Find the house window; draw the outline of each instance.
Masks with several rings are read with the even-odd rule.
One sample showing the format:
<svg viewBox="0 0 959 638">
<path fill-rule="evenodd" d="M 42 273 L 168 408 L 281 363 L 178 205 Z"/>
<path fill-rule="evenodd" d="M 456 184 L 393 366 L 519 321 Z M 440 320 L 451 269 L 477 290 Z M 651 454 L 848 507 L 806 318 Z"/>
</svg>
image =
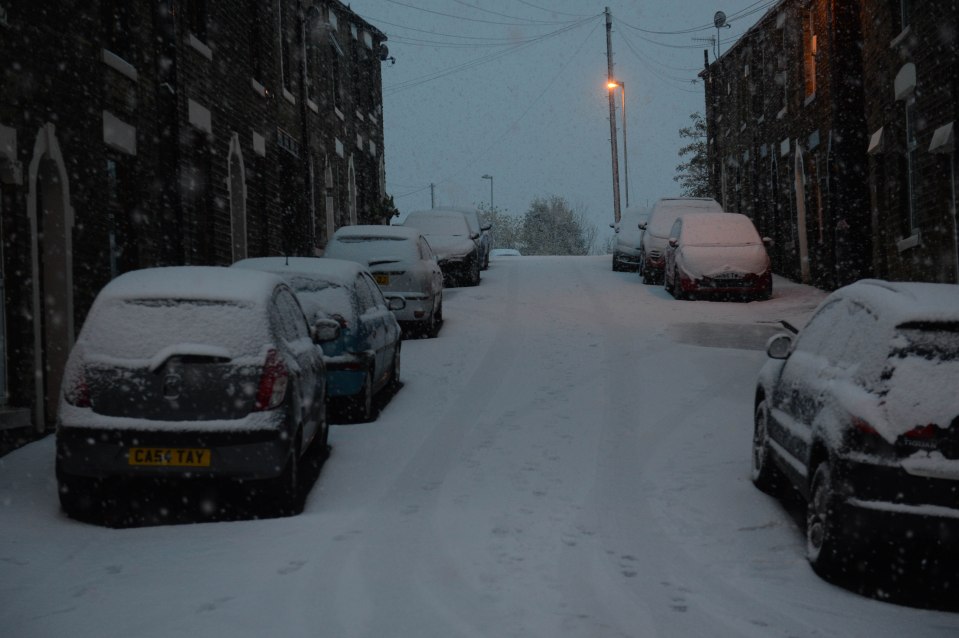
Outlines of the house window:
<svg viewBox="0 0 959 638">
<path fill-rule="evenodd" d="M 130 10 L 128 2 L 121 0 L 104 0 L 101 4 L 101 28 L 103 40 L 103 47 L 107 49 L 131 64 L 135 64 L 133 57 L 136 48 L 132 46 L 130 35 L 131 31 L 130 24 Z"/>
<path fill-rule="evenodd" d="M 816 94 L 816 60 L 818 41 L 815 26 L 815 12 L 811 8 L 805 15 L 803 22 L 803 40 L 805 95 L 808 98 Z"/>
<path fill-rule="evenodd" d="M 284 9 L 282 0 L 277 3 L 278 11 L 278 20 L 280 52 L 281 76 L 283 88 L 288 94 L 292 95 L 293 89 L 292 82 L 293 70 L 292 55 L 289 22 L 291 18 Z"/>
<path fill-rule="evenodd" d="M 903 208 L 905 225 L 904 230 L 907 235 L 912 235 L 917 228 L 916 209 L 916 190 L 917 180 L 916 176 L 918 143 L 916 131 L 915 97 L 910 95 L 905 102 L 905 147 L 904 180 L 906 188 L 905 201 Z"/>
<path fill-rule="evenodd" d="M 183 4 L 183 14 L 186 20 L 189 31 L 201 41 L 205 43 L 207 39 L 208 4 L 207 0 L 185 0 Z"/>
</svg>

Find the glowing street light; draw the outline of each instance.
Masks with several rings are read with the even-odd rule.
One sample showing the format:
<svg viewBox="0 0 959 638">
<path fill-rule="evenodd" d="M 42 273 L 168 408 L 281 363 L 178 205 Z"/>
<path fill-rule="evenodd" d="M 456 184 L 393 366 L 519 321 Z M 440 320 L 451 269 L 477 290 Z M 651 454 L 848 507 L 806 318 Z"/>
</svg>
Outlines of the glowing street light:
<svg viewBox="0 0 959 638">
<path fill-rule="evenodd" d="M 629 206 L 628 166 L 627 126 L 626 109 L 626 99 L 625 82 L 608 81 L 607 87 L 612 91 L 618 88 L 622 89 L 622 117 L 623 139 L 624 170 L 625 186 L 625 199 L 626 207 Z"/>
</svg>

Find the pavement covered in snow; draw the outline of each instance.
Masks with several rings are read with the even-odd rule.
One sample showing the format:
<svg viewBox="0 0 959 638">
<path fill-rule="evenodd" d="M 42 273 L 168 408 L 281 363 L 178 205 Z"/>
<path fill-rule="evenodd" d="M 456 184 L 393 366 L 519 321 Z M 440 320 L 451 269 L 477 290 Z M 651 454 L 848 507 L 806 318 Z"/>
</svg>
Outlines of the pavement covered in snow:
<svg viewBox="0 0 959 638">
<path fill-rule="evenodd" d="M 914 584 L 897 577 L 860 579 L 864 596 L 818 579 L 806 563 L 800 514 L 754 489 L 748 478 L 754 388 L 765 341 L 783 319 L 801 326 L 824 293 L 776 279 L 773 300 L 749 303 L 675 301 L 660 288 L 643 286 L 635 274 L 610 272 L 610 257 L 517 257 L 494 259 L 480 287 L 448 289 L 444 306 L 446 323 L 437 339 L 404 342 L 401 387 L 374 423 L 333 426 L 332 451 L 299 517 L 110 529 L 71 521 L 57 511 L 52 436 L 0 458 L 0 634 L 19 638 L 52 637 L 437 636 L 715 637 L 754 636 L 959 636 L 959 614 L 897 605 Z M 935 592 L 943 575 L 928 572 L 924 586 Z"/>
</svg>

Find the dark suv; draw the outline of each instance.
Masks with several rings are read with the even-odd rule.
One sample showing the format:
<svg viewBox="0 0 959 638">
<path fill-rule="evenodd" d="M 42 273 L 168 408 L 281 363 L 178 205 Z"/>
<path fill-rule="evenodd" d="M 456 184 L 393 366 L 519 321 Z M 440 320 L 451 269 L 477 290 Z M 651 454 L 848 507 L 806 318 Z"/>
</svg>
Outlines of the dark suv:
<svg viewBox="0 0 959 638">
<path fill-rule="evenodd" d="M 61 506 L 68 515 L 86 518 L 102 509 L 112 488 L 129 479 L 146 478 L 185 481 L 206 478 L 242 480 L 248 487 L 266 494 L 272 511 L 281 514 L 295 513 L 301 505 L 297 466 L 307 450 L 325 452 L 328 432 L 325 408 L 325 368 L 319 342 L 334 335 L 336 326 L 309 327 L 295 295 L 277 275 L 216 267 L 171 267 L 132 271 L 113 280 L 97 296 L 66 364 L 58 418 L 56 468 Z"/>
<path fill-rule="evenodd" d="M 751 479 L 762 490 L 773 493 L 790 484 L 807 500 L 807 557 L 817 572 L 828 574 L 851 556 L 884 542 L 905 548 L 914 543 L 941 555 L 956 552 L 959 545 L 959 359 L 959 286 L 948 284 L 909 283 L 863 280 L 834 292 L 826 298 L 797 338 L 783 334 L 771 338 L 766 349 L 770 358 L 761 370 L 756 395 Z"/>
</svg>

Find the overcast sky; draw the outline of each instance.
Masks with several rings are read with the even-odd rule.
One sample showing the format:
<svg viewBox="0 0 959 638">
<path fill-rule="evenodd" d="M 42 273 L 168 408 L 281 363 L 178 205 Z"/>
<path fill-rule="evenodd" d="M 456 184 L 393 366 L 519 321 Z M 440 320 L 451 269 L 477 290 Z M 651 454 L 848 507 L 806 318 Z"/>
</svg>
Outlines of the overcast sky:
<svg viewBox="0 0 959 638">
<path fill-rule="evenodd" d="M 494 204 L 520 216 L 534 197 L 556 194 L 583 208 L 603 232 L 613 218 L 611 162 L 606 84 L 607 69 L 603 7 L 610 6 L 615 73 L 626 85 L 630 204 L 639 204 L 679 192 L 673 178 L 681 144 L 678 129 L 688 124 L 690 113 L 704 110 L 704 90 L 696 75 L 704 66 L 703 50 L 713 45 L 700 39 L 716 36 L 712 18 L 718 9 L 730 16 L 731 27 L 722 30 L 723 50 L 760 18 L 772 1 L 734 0 L 674 0 L 667 2 L 555 0 L 355 0 L 350 7 L 386 34 L 395 64 L 383 63 L 385 146 L 387 188 L 402 213 L 430 206 L 430 182 L 435 183 L 436 205 L 467 205 L 490 201 L 490 182 L 481 175 L 493 175 Z M 621 97 L 617 95 L 617 128 L 622 128 Z"/>
</svg>

